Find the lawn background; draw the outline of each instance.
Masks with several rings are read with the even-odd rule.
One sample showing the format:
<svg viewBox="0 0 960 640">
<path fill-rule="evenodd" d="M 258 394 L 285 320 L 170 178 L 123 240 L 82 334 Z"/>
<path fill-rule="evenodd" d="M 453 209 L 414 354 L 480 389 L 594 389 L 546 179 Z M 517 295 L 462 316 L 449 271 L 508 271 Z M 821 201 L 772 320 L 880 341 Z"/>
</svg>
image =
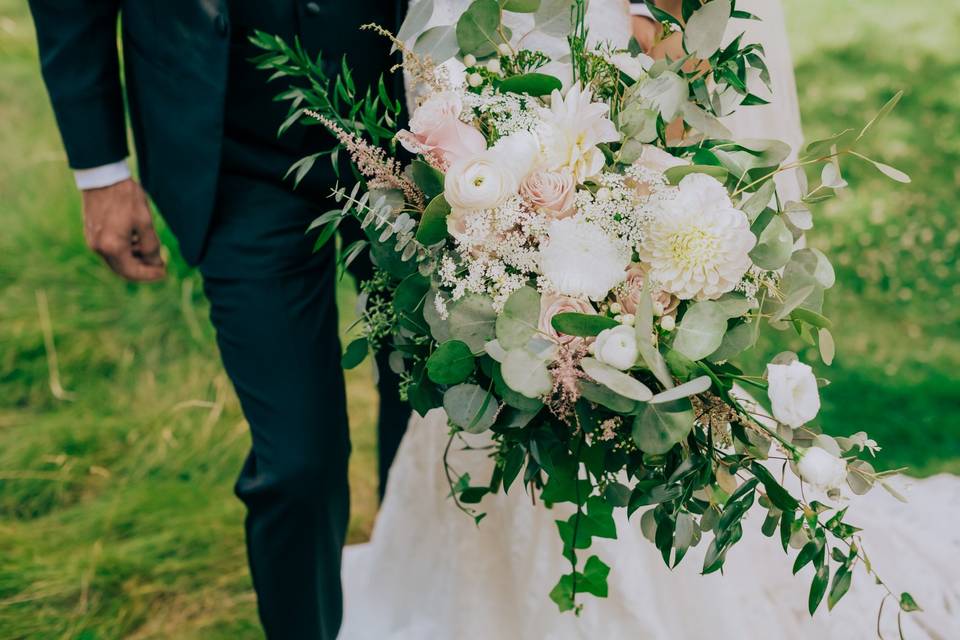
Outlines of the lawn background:
<svg viewBox="0 0 960 640">
<path fill-rule="evenodd" d="M 0 638 L 125 638 L 230 639 L 259 637 L 242 542 L 242 509 L 230 491 L 249 441 L 242 415 L 216 355 L 198 275 L 174 256 L 168 281 L 151 287 L 125 284 L 113 277 L 83 245 L 79 206 L 39 76 L 31 22 L 23 0 L 0 0 Z M 960 6 L 947 0 L 893 1 L 786 0 L 805 127 L 809 139 L 861 124 L 899 88 L 907 91 L 902 104 L 870 141 L 870 154 L 911 173 L 915 181 L 906 188 L 887 181 L 868 166 L 847 164 L 852 191 L 818 209 L 813 244 L 825 250 L 837 264 L 839 283 L 828 300 L 840 353 L 832 369 L 818 368 L 834 382 L 825 392 L 822 419 L 828 429 L 850 433 L 864 428 L 884 445 L 883 467 L 907 465 L 915 475 L 960 471 L 960 324 L 957 210 L 960 176 Z M 353 438 L 351 541 L 363 541 L 370 531 L 376 506 L 373 392 L 368 368 L 347 375 Z M 340 290 L 344 327 L 352 321 L 348 282 Z M 798 345 L 783 339 L 766 343 L 767 353 Z"/>
</svg>

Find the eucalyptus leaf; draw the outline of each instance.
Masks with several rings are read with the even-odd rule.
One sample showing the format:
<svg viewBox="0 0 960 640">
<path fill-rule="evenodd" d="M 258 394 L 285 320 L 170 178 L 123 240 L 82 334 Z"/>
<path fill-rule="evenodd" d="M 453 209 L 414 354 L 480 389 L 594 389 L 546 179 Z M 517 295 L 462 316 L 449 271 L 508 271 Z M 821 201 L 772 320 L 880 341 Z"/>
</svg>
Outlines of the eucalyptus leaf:
<svg viewBox="0 0 960 640">
<path fill-rule="evenodd" d="M 591 357 L 586 357 L 581 362 L 581 366 L 584 372 L 594 380 L 620 395 L 632 400 L 643 402 L 650 400 L 653 396 L 652 392 L 642 383 L 626 373 L 622 372 Z"/>
<path fill-rule="evenodd" d="M 444 300 L 446 295 L 433 288 L 427 295 L 424 303 L 423 312 L 423 316 L 430 329 L 430 334 L 437 343 L 443 343 L 450 339 L 450 331 L 448 321 L 440 316 L 436 306 L 436 299 L 439 295 Z"/>
<path fill-rule="evenodd" d="M 469 294 L 459 300 L 448 304 L 448 324 L 451 337 L 465 342 L 475 354 L 482 350 L 486 342 L 495 338 L 495 331 L 496 313 L 493 308 L 492 299 L 476 294 Z"/>
<path fill-rule="evenodd" d="M 679 115 L 688 95 L 688 85 L 686 80 L 676 73 L 667 71 L 654 78 L 650 78 L 641 85 L 638 94 L 643 101 L 653 106 L 660 114 L 664 121 L 671 121 Z"/>
<path fill-rule="evenodd" d="M 423 246 L 429 246 L 445 240 L 447 236 L 447 218 L 450 214 L 451 208 L 442 193 L 432 199 L 423 212 L 416 234 L 416 238 Z"/>
<path fill-rule="evenodd" d="M 496 318 L 496 335 L 500 345 L 505 349 L 509 350 L 523 347 L 538 330 L 540 307 L 540 295 L 533 287 L 525 286 L 514 292 L 508 299 L 501 314 Z"/>
<path fill-rule="evenodd" d="M 818 332 L 818 346 L 822 361 L 828 366 L 832 365 L 835 357 L 835 341 L 829 329 L 825 328 L 820 328 Z"/>
<path fill-rule="evenodd" d="M 429 202 L 444 192 L 444 174 L 420 159 L 415 159 L 410 164 L 410 169 L 414 182 L 421 191 Z"/>
<path fill-rule="evenodd" d="M 652 404 L 661 404 L 671 402 L 706 392 L 712 385 L 712 379 L 708 376 L 701 376 L 690 381 L 674 387 L 658 394 L 648 401 Z"/>
<path fill-rule="evenodd" d="M 525 349 L 513 349 L 508 352 L 501 366 L 501 372 L 504 381 L 510 388 L 528 398 L 539 398 L 548 394 L 553 389 L 553 380 L 547 368 L 546 362 Z"/>
<path fill-rule="evenodd" d="M 758 336 L 758 332 L 754 329 L 759 323 L 755 320 L 751 323 L 745 323 L 739 324 L 726 332 L 719 348 L 707 357 L 712 362 L 720 362 L 727 361 L 753 347 L 756 343 Z"/>
<path fill-rule="evenodd" d="M 633 425 L 633 439 L 640 450 L 648 454 L 665 454 L 676 444 L 684 440 L 693 428 L 694 417 L 690 401 L 685 399 L 661 404 L 646 404 L 643 410 L 636 418 Z"/>
<path fill-rule="evenodd" d="M 498 404 L 491 394 L 476 384 L 459 384 L 447 390 L 443 396 L 443 407 L 452 423 L 471 433 L 482 433 L 488 429 L 494 424 L 498 409 Z"/>
<path fill-rule="evenodd" d="M 594 382 L 590 380 L 583 379 L 579 381 L 579 385 L 582 397 L 593 403 L 603 406 L 617 413 L 624 414 L 628 414 L 633 412 L 636 406 L 636 401 L 627 398 L 611 390 L 605 386 Z"/>
<path fill-rule="evenodd" d="M 538 32 L 552 36 L 566 38 L 572 31 L 571 10 L 575 0 L 542 0 L 539 8 L 534 17 L 535 28 Z"/>
<path fill-rule="evenodd" d="M 780 216 L 773 216 L 759 235 L 757 244 L 749 253 L 750 257 L 757 266 L 769 270 L 776 270 L 782 268 L 791 259 L 794 243 L 793 235 L 787 227 Z"/>
<path fill-rule="evenodd" d="M 519 13 L 531 13 L 536 12 L 539 8 L 542 0 L 500 0 L 502 6 L 504 10 Z"/>
<path fill-rule="evenodd" d="M 469 347 L 463 342 L 456 340 L 451 340 L 442 344 L 431 354 L 426 363 L 428 376 L 430 380 L 438 384 L 448 385 L 460 383 L 467 379 L 473 372 L 475 364 L 475 359 Z"/>
<path fill-rule="evenodd" d="M 424 31 L 433 15 L 434 11 L 434 0 L 422 0 L 414 2 L 407 12 L 406 16 L 397 34 L 397 39 L 402 42 L 406 42 Z"/>
<path fill-rule="evenodd" d="M 666 170 L 664 174 L 669 184 L 676 185 L 686 176 L 692 174 L 706 174 L 722 181 L 726 179 L 729 173 L 724 167 L 713 165 L 680 165 Z"/>
<path fill-rule="evenodd" d="M 677 328 L 676 336 L 672 348 L 693 361 L 699 360 L 708 356 L 720 347 L 727 325 L 727 317 L 722 307 L 715 302 L 709 301 L 696 302 L 688 308 Z"/>
<path fill-rule="evenodd" d="M 369 352 L 369 343 L 367 338 L 358 338 L 349 344 L 342 356 L 341 365 L 344 369 L 352 369 L 359 365 L 365 359 Z"/>
<path fill-rule="evenodd" d="M 760 213 L 770 204 L 776 190 L 776 183 L 771 179 L 762 184 L 754 193 L 748 195 L 740 206 L 740 210 L 747 214 L 751 221 L 755 220 Z"/>
<path fill-rule="evenodd" d="M 732 8 L 730 0 L 712 0 L 693 12 L 688 20 L 683 32 L 684 44 L 686 51 L 702 59 L 708 59 L 719 49 L 722 44 L 725 31 L 731 14 Z"/>
<path fill-rule="evenodd" d="M 429 57 L 433 63 L 439 65 L 454 57 L 458 52 L 460 47 L 458 42 L 455 25 L 438 25 L 428 29 L 419 36 L 413 46 L 413 52 L 422 58 Z"/>
<path fill-rule="evenodd" d="M 699 131 L 709 138 L 722 139 L 729 139 L 732 135 L 729 129 L 716 117 L 701 108 L 693 102 L 687 101 L 682 106 L 682 111 L 684 120 L 695 129 Z"/>
<path fill-rule="evenodd" d="M 460 49 L 465 54 L 472 54 L 479 57 L 484 57 L 494 53 L 503 39 L 498 32 L 501 22 L 501 11 L 497 0 L 474 0 L 456 23 L 456 34 Z"/>
</svg>

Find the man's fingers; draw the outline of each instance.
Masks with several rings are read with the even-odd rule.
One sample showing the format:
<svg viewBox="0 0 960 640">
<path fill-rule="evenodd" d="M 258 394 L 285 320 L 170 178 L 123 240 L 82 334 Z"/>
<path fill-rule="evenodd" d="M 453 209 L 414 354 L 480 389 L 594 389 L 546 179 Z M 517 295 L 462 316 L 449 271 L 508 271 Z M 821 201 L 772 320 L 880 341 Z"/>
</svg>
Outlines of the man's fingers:
<svg viewBox="0 0 960 640">
<path fill-rule="evenodd" d="M 162 279 L 167 274 L 163 264 L 150 264 L 134 255 L 130 246 L 125 251 L 113 254 L 102 253 L 107 263 L 114 272 L 128 280 L 138 282 L 148 282 Z"/>
<path fill-rule="evenodd" d="M 151 224 L 139 226 L 137 232 L 137 238 L 134 244 L 134 250 L 146 265 L 163 266 L 164 262 L 160 252 L 161 244 L 155 230 Z"/>
</svg>

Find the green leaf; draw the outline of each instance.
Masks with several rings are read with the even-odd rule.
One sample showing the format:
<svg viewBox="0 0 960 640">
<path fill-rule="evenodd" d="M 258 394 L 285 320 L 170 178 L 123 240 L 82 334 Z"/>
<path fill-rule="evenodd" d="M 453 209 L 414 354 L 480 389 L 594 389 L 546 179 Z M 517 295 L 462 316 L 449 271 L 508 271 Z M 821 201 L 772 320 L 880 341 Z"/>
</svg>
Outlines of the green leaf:
<svg viewBox="0 0 960 640">
<path fill-rule="evenodd" d="M 519 13 L 531 13 L 535 12 L 540 8 L 541 0 L 500 0 L 504 10 Z"/>
<path fill-rule="evenodd" d="M 602 316 L 570 312 L 555 314 L 551 321 L 553 328 L 559 333 L 572 336 L 585 337 L 594 337 L 604 330 L 620 326 L 615 320 Z"/>
<path fill-rule="evenodd" d="M 802 548 L 795 560 L 792 571 L 795 576 L 801 569 L 812 561 L 822 548 L 821 543 L 815 539 L 806 543 Z"/>
<path fill-rule="evenodd" d="M 872 165 L 883 174 L 894 181 L 906 184 L 910 184 L 911 180 L 909 175 L 893 167 L 867 157 L 861 154 L 853 152 L 851 154 L 867 162 Z"/>
<path fill-rule="evenodd" d="M 448 234 L 447 229 L 447 218 L 451 210 L 442 193 L 431 200 L 423 212 L 416 234 L 416 238 L 423 246 L 429 246 L 445 240 Z"/>
<path fill-rule="evenodd" d="M 433 200 L 444 192 L 444 175 L 439 171 L 422 160 L 417 159 L 410 162 L 410 168 L 413 179 L 418 188 L 423 192 L 427 201 Z"/>
<path fill-rule="evenodd" d="M 655 395 L 648 401 L 652 404 L 659 404 L 671 402 L 706 392 L 712 385 L 712 379 L 708 376 L 701 376 L 690 381 Z"/>
<path fill-rule="evenodd" d="M 686 51 L 702 59 L 708 59 L 720 48 L 732 9 L 730 0 L 712 0 L 693 12 L 689 19 L 683 32 L 684 47 Z"/>
<path fill-rule="evenodd" d="M 763 465 L 758 462 L 753 462 L 750 467 L 752 472 L 760 481 L 763 485 L 766 493 L 773 505 L 783 511 L 794 511 L 799 507 L 799 503 L 770 473 Z"/>
<path fill-rule="evenodd" d="M 347 370 L 352 369 L 361 364 L 368 354 L 369 350 L 369 343 L 367 338 L 359 338 L 352 341 L 348 346 L 342 356 L 341 363 L 342 367 Z"/>
<path fill-rule="evenodd" d="M 497 396 L 503 400 L 505 404 L 518 410 L 530 412 L 536 411 L 543 407 L 543 402 L 536 398 L 530 398 L 512 389 L 504 380 L 500 364 L 496 364 L 492 369 L 492 378 Z"/>
<path fill-rule="evenodd" d="M 713 165 L 682 165 L 667 169 L 664 174 L 669 184 L 676 185 L 686 176 L 692 174 L 706 174 L 722 181 L 726 179 L 729 173 L 724 167 Z"/>
<path fill-rule="evenodd" d="M 483 57 L 493 54 L 503 39 L 498 32 L 501 20 L 501 11 L 497 0 L 474 0 L 457 22 L 456 31 L 457 39 L 462 53 Z"/>
<path fill-rule="evenodd" d="M 759 323 L 759 320 L 754 320 L 751 324 L 745 323 L 739 324 L 726 332 L 719 348 L 707 357 L 712 362 L 720 362 L 729 360 L 749 349 L 756 344 L 758 336 L 756 329 Z"/>
<path fill-rule="evenodd" d="M 611 569 L 596 556 L 591 556 L 585 564 L 583 575 L 583 583 L 580 587 L 584 593 L 589 593 L 598 597 L 605 597 L 608 595 L 607 578 Z"/>
<path fill-rule="evenodd" d="M 451 337 L 466 343 L 474 353 L 479 353 L 484 347 L 485 343 L 495 338 L 495 330 L 496 314 L 489 298 L 476 294 L 468 295 L 448 305 L 448 324 Z"/>
<path fill-rule="evenodd" d="M 504 349 L 509 350 L 523 347 L 535 335 L 538 330 L 540 307 L 540 294 L 532 287 L 524 286 L 513 293 L 508 299 L 501 314 L 497 317 L 495 326 L 497 340 Z"/>
<path fill-rule="evenodd" d="M 749 195 L 739 207 L 749 217 L 751 221 L 755 220 L 760 213 L 769 205 L 776 189 L 776 184 L 774 180 L 770 179 L 762 184 L 756 191 Z"/>
<path fill-rule="evenodd" d="M 459 384 L 447 390 L 443 396 L 443 406 L 450 421 L 470 433 L 482 433 L 491 427 L 494 423 L 497 415 L 498 405 L 494 397 L 481 387 L 475 384 Z"/>
<path fill-rule="evenodd" d="M 834 575 L 832 585 L 828 597 L 828 610 L 832 610 L 839 601 L 848 591 L 852 581 L 852 572 L 846 566 L 842 566 Z"/>
<path fill-rule="evenodd" d="M 911 594 L 907 592 L 902 592 L 899 603 L 902 610 L 906 612 L 911 612 L 922 611 L 922 608 L 917 603 Z"/>
<path fill-rule="evenodd" d="M 439 65 L 454 57 L 459 51 L 455 25 L 439 25 L 429 28 L 419 36 L 413 46 L 413 52 L 422 58 L 429 57 L 434 64 Z"/>
<path fill-rule="evenodd" d="M 648 79 L 640 86 L 638 94 L 642 102 L 650 105 L 658 111 L 663 119 L 668 122 L 677 117 L 681 112 L 683 104 L 687 101 L 688 93 L 688 84 L 686 79 L 671 71 L 665 71 L 655 78 Z"/>
<path fill-rule="evenodd" d="M 834 146 L 840 151 L 848 149 L 858 138 L 858 134 L 852 129 L 845 129 L 839 133 L 829 137 L 811 142 L 805 148 L 801 159 L 814 158 L 820 158 L 831 154 Z"/>
<path fill-rule="evenodd" d="M 613 516 L 613 506 L 609 504 L 602 498 L 598 496 L 591 496 L 587 501 L 587 513 L 581 524 L 586 526 L 587 530 L 591 536 L 612 539 L 617 539 L 616 527 Z"/>
<path fill-rule="evenodd" d="M 442 344 L 431 354 L 426 363 L 428 377 L 437 384 L 450 385 L 462 382 L 468 378 L 475 368 L 475 359 L 469 347 L 463 342 L 456 340 L 452 340 Z"/>
<path fill-rule="evenodd" d="M 551 75 L 540 73 L 529 73 L 521 75 L 512 76 L 498 83 L 498 88 L 501 92 L 506 93 L 525 94 L 533 96 L 542 96 L 551 94 L 555 90 L 562 90 L 562 82 L 557 78 Z"/>
<path fill-rule="evenodd" d="M 504 381 L 511 389 L 528 398 L 539 398 L 548 394 L 553 389 L 553 380 L 543 359 L 531 353 L 525 349 L 515 349 L 507 352 L 507 356 L 501 366 L 501 371 Z"/>
<path fill-rule="evenodd" d="M 834 339 L 831 332 L 826 328 L 821 328 L 818 332 L 818 337 L 817 341 L 822 361 L 828 366 L 832 365 L 836 354 L 836 349 Z"/>
<path fill-rule="evenodd" d="M 858 140 L 864 137 L 872 128 L 886 117 L 897 105 L 902 97 L 904 92 L 901 90 L 896 93 L 862 129 L 857 138 Z"/>
<path fill-rule="evenodd" d="M 426 322 L 423 318 L 423 309 L 425 300 L 430 288 L 430 283 L 428 279 L 418 273 L 413 273 L 401 281 L 394 293 L 393 306 L 397 313 L 402 325 L 412 330 L 423 332 L 427 329 Z"/>
<path fill-rule="evenodd" d="M 575 605 L 573 597 L 573 578 L 572 574 L 566 574 L 560 578 L 558 582 L 551 591 L 549 595 L 550 599 L 556 603 L 560 612 L 568 611 L 573 609 Z"/>
<path fill-rule="evenodd" d="M 575 0 L 542 0 L 539 8 L 534 17 L 535 29 L 541 33 L 552 36 L 566 38 L 572 31 L 571 17 L 571 9 Z"/>
<path fill-rule="evenodd" d="M 433 15 L 434 9 L 434 0 L 421 0 L 412 4 L 397 34 L 397 39 L 403 42 L 407 41 L 423 31 L 426 27 Z"/>
<path fill-rule="evenodd" d="M 605 386 L 614 392 L 626 398 L 640 402 L 646 402 L 653 397 L 652 392 L 642 383 L 631 376 L 599 361 L 592 357 L 582 358 L 581 365 L 583 371 L 595 381 Z"/>
<path fill-rule="evenodd" d="M 813 615 L 822 601 L 826 591 L 829 580 L 829 567 L 825 564 L 819 567 L 812 582 L 808 600 L 808 608 L 810 615 Z"/>
<path fill-rule="evenodd" d="M 676 444 L 684 440 L 693 428 L 694 418 L 690 400 L 684 399 L 667 403 L 657 404 L 646 404 L 642 412 L 635 418 L 633 425 L 633 438 L 639 449 L 645 453 L 652 454 L 665 454 Z"/>
<path fill-rule="evenodd" d="M 727 317 L 722 306 L 713 301 L 702 301 L 694 304 L 687 309 L 678 327 L 672 348 L 693 361 L 707 357 L 720 347 L 727 327 Z"/>
<path fill-rule="evenodd" d="M 636 406 L 636 401 L 624 397 L 605 386 L 583 378 L 579 383 L 581 393 L 583 397 L 589 401 L 607 408 L 617 413 L 624 414 L 628 414 L 633 412 Z"/>
<path fill-rule="evenodd" d="M 773 216 L 759 235 L 757 245 L 750 251 L 749 256 L 757 266 L 769 270 L 776 270 L 787 264 L 791 257 L 793 251 L 794 241 L 792 234 L 780 216 Z"/>
<path fill-rule="evenodd" d="M 505 495 L 521 470 L 526 457 L 523 449 L 519 446 L 514 446 L 504 457 L 504 466 L 502 484 Z"/>
</svg>

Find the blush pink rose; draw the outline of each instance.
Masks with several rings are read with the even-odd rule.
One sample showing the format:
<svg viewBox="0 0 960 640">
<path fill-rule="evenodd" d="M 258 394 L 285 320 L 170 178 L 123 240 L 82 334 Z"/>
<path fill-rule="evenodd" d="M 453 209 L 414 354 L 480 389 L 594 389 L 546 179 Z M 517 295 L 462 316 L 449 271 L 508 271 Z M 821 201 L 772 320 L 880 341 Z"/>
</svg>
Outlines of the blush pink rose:
<svg viewBox="0 0 960 640">
<path fill-rule="evenodd" d="M 587 299 L 578 298 L 547 293 L 542 296 L 539 323 L 539 331 L 560 344 L 567 344 L 583 338 L 558 333 L 552 326 L 552 319 L 557 314 L 570 312 L 595 315 L 596 311 Z"/>
<path fill-rule="evenodd" d="M 627 267 L 627 275 L 620 292 L 616 295 L 616 299 L 625 313 L 635 314 L 642 295 L 646 274 L 645 268 L 638 263 L 633 263 Z M 680 301 L 678 298 L 667 292 L 655 288 L 651 293 L 654 315 L 659 316 L 669 315 L 676 311 Z"/>
<path fill-rule="evenodd" d="M 410 120 L 410 131 L 401 131 L 397 137 L 400 142 L 408 151 L 436 157 L 448 166 L 458 160 L 479 154 L 486 150 L 487 142 L 482 133 L 459 119 L 463 109 L 463 104 L 459 95 L 453 92 L 442 92 L 432 96 L 415 111 Z"/>
<path fill-rule="evenodd" d="M 573 206 L 575 195 L 575 186 L 573 174 L 569 169 L 565 168 L 558 171 L 536 171 L 531 174 L 522 182 L 519 194 L 534 209 L 549 212 L 553 218 L 558 219 L 569 217 L 575 213 Z"/>
</svg>

